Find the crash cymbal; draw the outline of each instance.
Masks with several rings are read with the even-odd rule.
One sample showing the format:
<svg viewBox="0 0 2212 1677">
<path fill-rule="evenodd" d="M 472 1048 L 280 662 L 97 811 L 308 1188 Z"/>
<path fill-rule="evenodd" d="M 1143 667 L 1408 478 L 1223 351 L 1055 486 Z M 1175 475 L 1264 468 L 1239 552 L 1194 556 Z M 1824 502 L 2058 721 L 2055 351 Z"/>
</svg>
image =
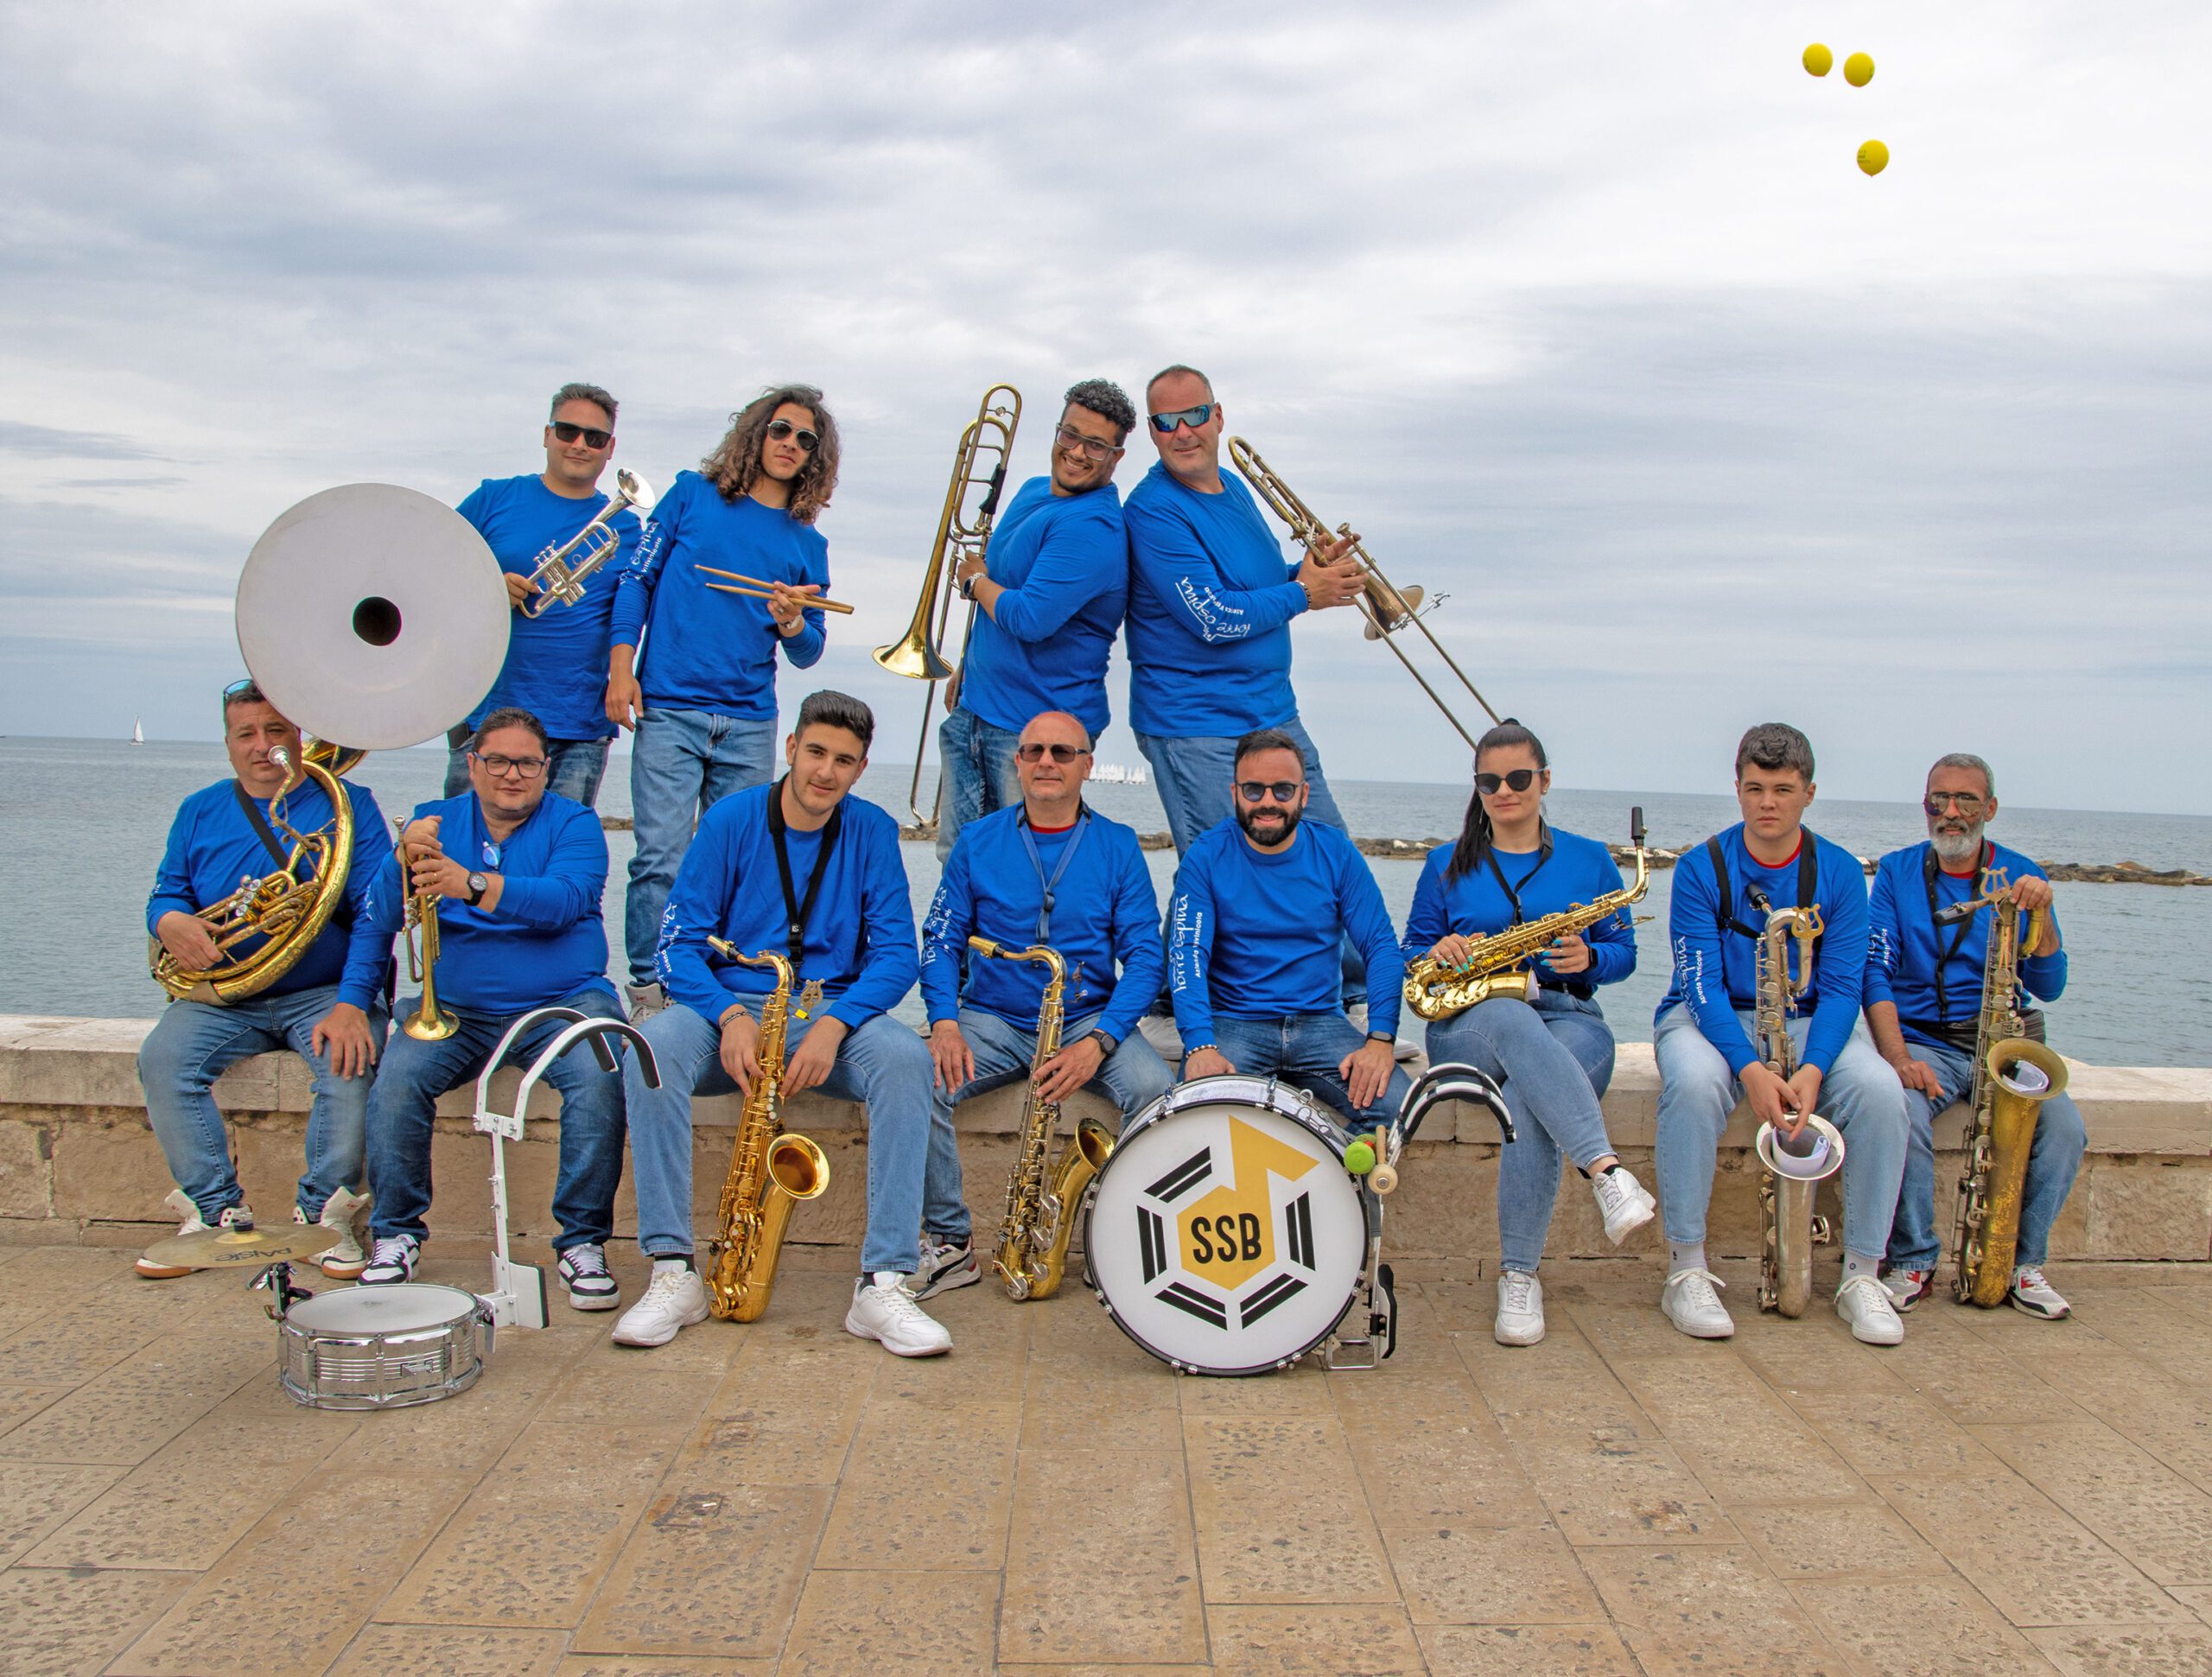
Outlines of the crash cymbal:
<svg viewBox="0 0 2212 1677">
<path fill-rule="evenodd" d="M 279 1260 L 313 1258 L 340 1242 L 340 1232 L 318 1224 L 284 1223 L 270 1229 L 240 1231 L 209 1229 L 166 1239 L 148 1248 L 143 1256 L 149 1262 L 165 1267 L 200 1268 L 259 1265 Z"/>
</svg>

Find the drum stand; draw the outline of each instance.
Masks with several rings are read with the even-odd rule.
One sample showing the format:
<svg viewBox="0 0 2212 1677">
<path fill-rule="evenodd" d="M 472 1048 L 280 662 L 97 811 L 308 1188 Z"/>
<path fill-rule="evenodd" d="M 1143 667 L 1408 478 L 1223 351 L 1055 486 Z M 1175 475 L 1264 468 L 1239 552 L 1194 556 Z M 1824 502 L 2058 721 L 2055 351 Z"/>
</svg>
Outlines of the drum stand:
<svg viewBox="0 0 2212 1677">
<path fill-rule="evenodd" d="M 548 1319 L 543 1267 L 512 1261 L 508 1229 L 509 1210 L 503 1143 L 523 1140 L 530 1096 L 542 1076 L 563 1052 L 587 1040 L 603 1070 L 612 1074 L 620 1064 L 607 1036 L 626 1038 L 639 1057 L 641 1073 L 648 1088 L 660 1087 L 656 1062 L 651 1047 L 638 1029 L 625 1020 L 588 1016 L 572 1007 L 546 1007 L 528 1013 L 513 1021 L 486 1062 L 476 1084 L 474 1128 L 492 1137 L 492 1205 L 494 1225 L 492 1290 L 479 1295 L 490 1308 L 497 1326 L 543 1329 Z M 558 1018 L 569 1021 L 535 1058 L 521 1078 L 511 1115 L 496 1111 L 491 1103 L 490 1083 L 519 1036 L 542 1020 Z"/>
<path fill-rule="evenodd" d="M 1515 1127 L 1502 1091 L 1487 1074 L 1466 1064 L 1446 1062 L 1430 1066 L 1409 1089 L 1395 1126 L 1378 1128 L 1374 1139 L 1377 1162 L 1361 1180 L 1360 1191 L 1373 1207 L 1366 1266 L 1345 1322 L 1363 1322 L 1364 1333 L 1332 1333 L 1321 1347 L 1323 1367 L 1332 1371 L 1373 1370 L 1395 1352 L 1396 1330 L 1394 1275 L 1390 1266 L 1381 1261 L 1382 1200 L 1398 1183 L 1397 1165 L 1405 1144 L 1413 1139 L 1430 1109 L 1446 1101 L 1461 1098 L 1487 1108 L 1498 1123 L 1503 1145 L 1516 1140 Z"/>
</svg>

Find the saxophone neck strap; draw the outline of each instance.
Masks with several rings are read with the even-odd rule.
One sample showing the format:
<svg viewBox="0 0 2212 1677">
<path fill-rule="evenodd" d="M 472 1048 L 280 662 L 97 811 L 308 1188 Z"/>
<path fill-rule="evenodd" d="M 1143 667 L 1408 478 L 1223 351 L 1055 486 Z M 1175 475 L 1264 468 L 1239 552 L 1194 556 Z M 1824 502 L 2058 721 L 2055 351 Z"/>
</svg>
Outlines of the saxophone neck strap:
<svg viewBox="0 0 2212 1677">
<path fill-rule="evenodd" d="M 1508 899 L 1512 910 L 1511 925 L 1522 925 L 1525 920 L 1520 892 L 1550 859 L 1554 850 L 1554 838 L 1548 823 L 1539 823 L 1539 858 L 1523 873 L 1518 882 L 1509 882 L 1497 860 L 1497 852 L 1493 845 L 1484 848 L 1484 858 L 1500 888 Z"/>
<path fill-rule="evenodd" d="M 796 894 L 787 847 L 787 825 L 783 811 L 783 800 L 789 775 L 776 781 L 768 805 L 767 823 L 776 857 L 785 912 L 788 952 L 794 978 L 798 977 L 804 957 L 804 934 L 842 829 L 842 800 L 820 831 L 820 842 L 803 899 Z"/>
<path fill-rule="evenodd" d="M 1963 917 L 1955 927 L 1948 947 L 1939 953 L 1934 974 L 1938 1025 L 1948 1020 L 1945 969 L 1959 953 L 1968 933 L 1980 917 L 1978 912 Z M 1939 911 L 1938 894 L 1939 859 L 1931 842 L 1926 848 L 1923 860 L 1923 880 L 1932 924 Z M 1973 888 L 1968 894 L 1968 901 L 1986 893 L 1990 868 L 1994 860 L 1994 844 L 1985 838 Z"/>
<path fill-rule="evenodd" d="M 1748 925 L 1736 917 L 1734 894 L 1719 835 L 1706 840 L 1706 848 L 1716 876 L 1720 929 L 1731 931 L 1758 940 L 1763 934 L 1763 928 Z M 1817 900 L 1818 838 L 1810 829 L 1802 829 L 1797 864 L 1796 907 L 1812 907 Z M 1759 892 L 1753 905 L 1764 908 L 1764 892 Z"/>
</svg>

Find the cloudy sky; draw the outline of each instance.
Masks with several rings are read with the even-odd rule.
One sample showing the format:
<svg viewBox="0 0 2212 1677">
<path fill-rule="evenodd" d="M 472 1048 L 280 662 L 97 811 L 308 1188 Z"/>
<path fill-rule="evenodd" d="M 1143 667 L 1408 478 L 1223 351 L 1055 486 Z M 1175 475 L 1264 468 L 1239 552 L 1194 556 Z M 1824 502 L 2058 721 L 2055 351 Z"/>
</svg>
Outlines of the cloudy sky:
<svg viewBox="0 0 2212 1677">
<path fill-rule="evenodd" d="M 1330 521 L 1354 521 L 1392 576 L 1451 596 L 1432 622 L 1495 703 L 1538 728 L 1568 785 L 1721 791 L 1739 729 L 1778 716 L 1813 734 L 1830 796 L 1907 798 L 1932 754 L 1967 747 L 1996 758 L 2016 802 L 2212 811 L 2200 765 L 2212 704 L 2204 570 L 2212 317 L 2208 12 L 2190 4 L 192 4 L 0 6 L 10 95 L 1 114 L 0 732 L 213 738 L 212 689 L 238 673 L 230 593 L 251 540 L 288 504 L 332 483 L 380 479 L 457 500 L 480 479 L 533 469 L 546 395 L 571 376 L 601 381 L 623 400 L 619 458 L 664 486 L 766 382 L 819 382 L 847 435 L 843 484 L 824 519 L 838 594 L 860 605 L 815 675 L 877 702 L 899 757 L 920 695 L 868 660 L 909 613 L 957 429 L 998 378 L 1030 397 L 1016 469 L 1038 472 L 1061 387 L 1185 359 L 1212 372 L 1229 417 Z M 1338 777 L 1459 778 L 1465 751 L 1396 665 L 1339 613 L 1297 625 L 1300 709 Z M 1811 40 L 1877 59 L 1866 90 L 1797 67 Z M 1852 160 L 1872 136 L 1895 160 L 1872 181 Z M 1102 754 L 1137 760 L 1118 724 Z"/>
</svg>

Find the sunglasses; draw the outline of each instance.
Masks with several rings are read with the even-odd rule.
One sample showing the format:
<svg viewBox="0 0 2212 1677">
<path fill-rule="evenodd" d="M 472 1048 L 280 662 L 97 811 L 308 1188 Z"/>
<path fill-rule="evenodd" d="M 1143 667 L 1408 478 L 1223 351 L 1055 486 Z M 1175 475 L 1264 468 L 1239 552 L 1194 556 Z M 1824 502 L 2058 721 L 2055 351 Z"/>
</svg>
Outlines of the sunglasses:
<svg viewBox="0 0 2212 1677">
<path fill-rule="evenodd" d="M 1150 422 L 1156 430 L 1164 435 L 1172 435 L 1179 426 L 1187 425 L 1194 429 L 1206 422 L 1212 415 L 1215 404 L 1208 403 L 1173 412 L 1155 413 L 1149 416 Z"/>
<path fill-rule="evenodd" d="M 1535 778 L 1538 772 L 1522 767 L 1504 774 L 1481 772 L 1475 775 L 1475 784 L 1481 793 L 1495 796 L 1502 788 L 1509 788 L 1516 793 L 1527 791 Z"/>
<path fill-rule="evenodd" d="M 1065 424 L 1056 427 L 1056 437 L 1059 445 L 1071 451 L 1078 452 L 1094 462 L 1104 461 L 1120 451 L 1119 446 L 1085 436 Z"/>
<path fill-rule="evenodd" d="M 1090 753 L 1088 749 L 1059 743 L 1050 744 L 1027 743 L 1017 746 L 1016 755 L 1020 761 L 1033 764 L 1040 761 L 1048 752 L 1055 764 L 1065 765 Z"/>
<path fill-rule="evenodd" d="M 1287 806 L 1295 801 L 1305 783 L 1297 782 L 1237 782 L 1235 788 L 1244 803 L 1256 804 L 1263 802 L 1271 797 L 1277 803 Z"/>
<path fill-rule="evenodd" d="M 582 438 L 589 448 L 597 451 L 607 449 L 612 440 L 613 433 L 608 430 L 582 426 L 566 422 L 554 421 L 550 426 L 557 440 L 563 443 L 572 443 Z"/>
<path fill-rule="evenodd" d="M 547 759 L 543 758 L 515 759 L 501 755 L 486 755 L 471 751 L 470 754 L 495 778 L 505 778 L 511 772 L 525 781 L 534 780 L 543 774 L 547 765 Z"/>
<path fill-rule="evenodd" d="M 766 429 L 767 436 L 780 441 L 795 436 L 801 451 L 810 454 L 815 451 L 820 442 L 817 434 L 812 430 L 796 427 L 789 421 L 779 418 L 771 420 Z"/>
<path fill-rule="evenodd" d="M 1929 816 L 1941 816 L 1948 806 L 1955 805 L 1959 814 L 1970 820 L 1980 815 L 1984 808 L 1984 798 L 1974 795 L 1949 793 L 1946 794 L 1930 793 L 1923 797 L 1923 807 Z"/>
</svg>

